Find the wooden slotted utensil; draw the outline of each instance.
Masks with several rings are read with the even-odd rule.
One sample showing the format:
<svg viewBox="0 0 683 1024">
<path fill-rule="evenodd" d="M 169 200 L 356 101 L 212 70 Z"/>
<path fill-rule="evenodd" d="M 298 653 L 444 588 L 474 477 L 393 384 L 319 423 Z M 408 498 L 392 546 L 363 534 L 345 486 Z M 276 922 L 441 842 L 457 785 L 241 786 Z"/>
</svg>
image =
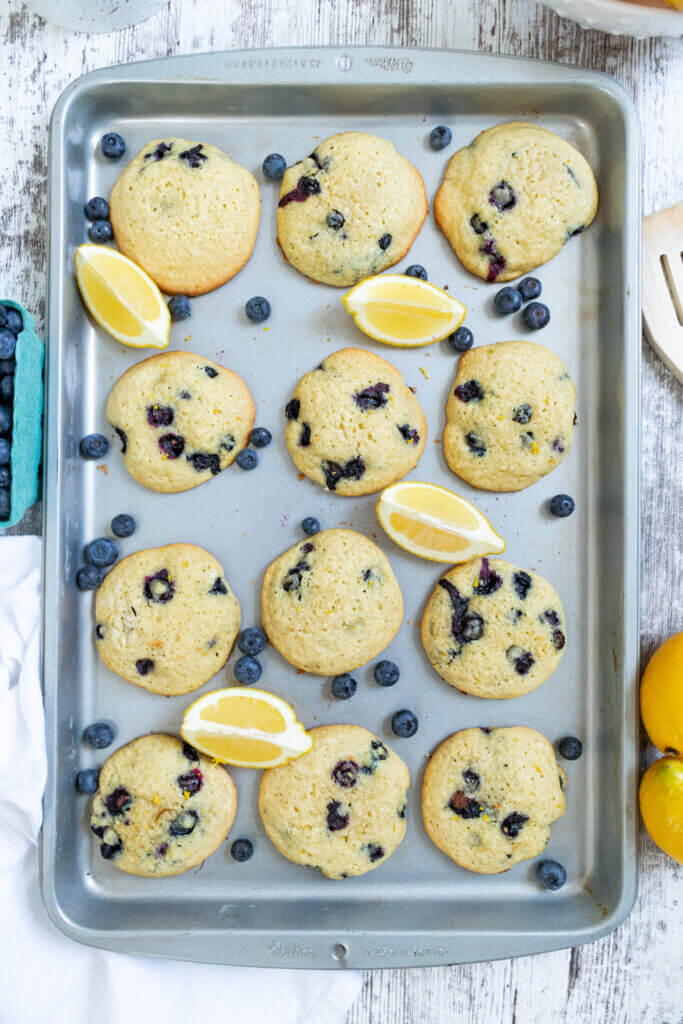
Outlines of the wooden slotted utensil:
<svg viewBox="0 0 683 1024">
<path fill-rule="evenodd" d="M 648 340 L 663 361 L 675 376 L 683 383 L 683 201 L 671 207 L 645 217 L 643 225 L 643 317 Z"/>
</svg>

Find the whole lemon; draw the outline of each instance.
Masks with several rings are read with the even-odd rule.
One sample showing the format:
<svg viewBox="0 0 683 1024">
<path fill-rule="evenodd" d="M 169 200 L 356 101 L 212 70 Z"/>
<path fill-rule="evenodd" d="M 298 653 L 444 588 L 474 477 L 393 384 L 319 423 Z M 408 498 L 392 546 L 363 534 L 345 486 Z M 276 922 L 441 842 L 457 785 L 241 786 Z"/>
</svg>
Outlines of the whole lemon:
<svg viewBox="0 0 683 1024">
<path fill-rule="evenodd" d="M 640 810 L 648 833 L 657 846 L 679 863 L 683 864 L 683 758 L 664 757 L 653 763 L 646 772 L 641 781 L 639 793 Z"/>
<path fill-rule="evenodd" d="M 678 632 L 665 641 L 653 654 L 642 677 L 640 693 L 641 716 L 648 735 L 653 744 L 664 753 L 676 756 L 683 755 L 683 632 Z"/>
</svg>

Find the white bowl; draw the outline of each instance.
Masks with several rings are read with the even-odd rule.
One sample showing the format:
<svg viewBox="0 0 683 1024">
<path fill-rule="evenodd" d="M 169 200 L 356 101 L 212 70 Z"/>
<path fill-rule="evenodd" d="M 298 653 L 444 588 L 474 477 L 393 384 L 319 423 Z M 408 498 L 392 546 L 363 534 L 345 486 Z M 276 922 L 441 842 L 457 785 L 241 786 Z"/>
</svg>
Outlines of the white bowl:
<svg viewBox="0 0 683 1024">
<path fill-rule="evenodd" d="M 615 35 L 627 35 L 639 38 L 655 36 L 683 36 L 683 12 L 663 6 L 663 0 L 645 0 L 639 3 L 623 2 L 619 0 L 541 0 L 546 6 L 551 8 L 561 15 L 576 21 L 585 28 L 601 30 Z"/>
</svg>

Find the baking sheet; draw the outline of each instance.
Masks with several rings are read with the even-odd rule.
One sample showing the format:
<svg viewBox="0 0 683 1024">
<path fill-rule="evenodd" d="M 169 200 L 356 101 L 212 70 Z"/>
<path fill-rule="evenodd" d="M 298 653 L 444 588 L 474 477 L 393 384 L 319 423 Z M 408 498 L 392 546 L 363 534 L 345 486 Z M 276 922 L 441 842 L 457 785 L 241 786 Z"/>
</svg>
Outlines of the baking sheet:
<svg viewBox="0 0 683 1024">
<path fill-rule="evenodd" d="M 53 922 L 75 940 L 117 950 L 223 963 L 324 968 L 402 966 L 462 962 L 542 951 L 596 939 L 623 921 L 636 895 L 636 697 L 638 630 L 639 264 L 640 203 L 637 122 L 627 95 L 606 76 L 558 65 L 462 52 L 331 48 L 233 52 L 174 58 L 94 72 L 69 86 L 55 108 L 51 125 L 49 337 L 45 455 L 45 608 L 44 681 L 50 766 L 42 844 L 43 896 Z M 398 271 L 414 261 L 425 265 L 432 281 L 463 300 L 477 344 L 528 337 L 554 348 L 566 361 L 577 387 L 578 425 L 571 454 L 552 475 L 516 495 L 475 492 L 448 471 L 440 448 L 445 402 L 458 362 L 445 342 L 421 349 L 393 350 L 361 336 L 339 302 L 344 291 L 310 283 L 283 262 L 274 238 L 278 184 L 262 183 L 262 224 L 252 260 L 231 283 L 193 302 L 193 319 L 171 326 L 171 348 L 206 354 L 243 375 L 256 400 L 256 421 L 275 435 L 257 470 L 246 474 L 234 466 L 206 485 L 176 496 L 148 492 L 128 475 L 103 411 L 110 388 L 125 368 L 154 352 L 125 349 L 91 324 L 80 302 L 72 272 L 74 249 L 87 238 L 82 206 L 91 194 L 107 195 L 123 164 L 102 159 L 96 145 L 104 131 L 120 131 L 132 157 L 148 140 L 171 134 L 217 144 L 257 175 L 266 153 L 279 150 L 293 163 L 334 132 L 356 128 L 388 137 L 422 172 L 431 204 L 449 156 L 484 128 L 509 118 L 536 121 L 564 136 L 587 156 L 597 175 L 602 201 L 595 224 L 538 272 L 553 321 L 539 336 L 520 330 L 516 318 L 498 318 L 491 307 L 494 289 L 462 269 L 431 216 Z M 257 847 L 251 862 L 236 864 L 226 843 L 200 868 L 175 878 L 148 880 L 125 875 L 101 859 L 88 831 L 89 800 L 74 794 L 74 773 L 105 758 L 82 743 L 84 725 L 100 717 L 118 723 L 117 746 L 149 730 L 177 731 L 185 709 L 201 692 L 232 683 L 233 654 L 226 669 L 196 693 L 167 700 L 133 687 L 108 671 L 94 651 L 93 596 L 77 592 L 74 581 L 85 541 L 102 534 L 119 511 L 135 514 L 139 530 L 120 545 L 122 553 L 179 540 L 202 544 L 220 559 L 242 608 L 244 626 L 258 623 L 260 578 L 270 560 L 301 538 L 302 516 L 317 515 L 325 527 L 346 525 L 376 538 L 396 572 L 407 605 L 404 626 L 385 654 L 401 665 L 400 683 L 387 690 L 373 684 L 371 666 L 358 671 L 359 691 L 346 704 L 332 700 L 328 680 L 298 674 L 270 647 L 263 656 L 262 685 L 292 702 L 305 726 L 354 721 L 385 737 L 409 765 L 412 780 L 406 840 L 384 866 L 360 878 L 336 882 L 284 860 L 266 839 L 255 806 L 260 773 L 231 768 L 240 802 L 231 837 L 250 836 Z M 506 559 L 544 574 L 558 589 L 566 612 L 569 645 L 559 668 L 540 689 L 511 701 L 486 701 L 456 693 L 433 672 L 419 642 L 419 621 L 440 566 L 410 557 L 388 541 L 375 518 L 376 496 L 341 499 L 298 477 L 285 448 L 283 408 L 297 380 L 330 352 L 358 344 L 392 361 L 416 390 L 430 430 L 426 450 L 411 478 L 435 481 L 474 501 L 507 540 Z M 566 865 L 569 883 L 557 894 L 540 891 L 530 861 L 501 876 L 476 876 L 457 867 L 426 839 L 418 797 L 425 759 L 456 728 L 515 724 L 537 727 L 553 742 L 570 733 L 584 739 L 584 756 L 568 767 L 568 813 L 554 826 L 547 854 Z M 78 456 L 78 439 L 95 429 L 113 437 L 105 471 Z M 409 741 L 391 735 L 390 715 L 407 706 L 420 717 L 419 732 Z M 244 318 L 244 302 L 254 293 L 268 296 L 274 313 L 266 325 L 254 326 Z M 567 520 L 554 520 L 543 505 L 557 491 L 574 495 L 578 510 Z M 438 154 L 428 146 L 429 128 L 441 122 L 453 127 L 453 144 Z"/>
</svg>

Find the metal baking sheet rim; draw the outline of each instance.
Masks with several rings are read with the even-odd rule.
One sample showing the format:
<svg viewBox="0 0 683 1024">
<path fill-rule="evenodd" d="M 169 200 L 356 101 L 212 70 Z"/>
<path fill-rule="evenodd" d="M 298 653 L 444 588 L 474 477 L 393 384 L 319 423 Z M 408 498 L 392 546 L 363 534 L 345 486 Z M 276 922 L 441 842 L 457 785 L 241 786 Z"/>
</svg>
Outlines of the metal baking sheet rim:
<svg viewBox="0 0 683 1024">
<path fill-rule="evenodd" d="M 259 81 L 260 62 L 278 63 L 268 85 L 319 85 L 323 73 L 338 73 L 339 86 L 373 84 L 387 78 L 405 88 L 439 81 L 457 59 L 460 81 L 499 82 L 507 67 L 514 83 L 514 70 L 524 66 L 523 84 L 579 86 L 607 94 L 622 118 L 628 157 L 624 171 L 624 207 L 633 212 L 624 225 L 624 247 L 630 282 L 623 297 L 624 335 L 624 396 L 628 403 L 624 497 L 624 645 L 621 651 L 622 773 L 620 794 L 623 882 L 619 898 L 597 927 L 518 934 L 488 930 L 464 935 L 447 931 L 405 932 L 395 929 L 360 933 L 338 929 L 257 930 L 202 930 L 201 955 L 197 950 L 197 936 L 190 931 L 111 932 L 86 928 L 70 920 L 60 904 L 52 872 L 56 835 L 54 812 L 47 788 L 40 848 L 41 893 L 50 919 L 63 933 L 78 942 L 100 948 L 182 960 L 292 968 L 340 969 L 424 966 L 483 961 L 539 953 L 595 941 L 617 928 L 629 914 L 637 896 L 637 698 L 640 572 L 639 561 L 640 441 L 640 232 L 641 218 L 639 129 L 635 107 L 624 89 L 605 74 L 547 62 L 464 51 L 367 47 L 291 48 L 221 52 L 168 58 L 94 71 L 76 80 L 63 91 L 52 113 L 50 132 L 49 210 L 62 189 L 65 167 L 59 139 L 70 103 L 80 92 L 93 86 L 139 81 L 247 83 Z M 46 363 L 46 426 L 44 443 L 45 497 L 43 508 L 43 665 L 51 664 L 58 572 L 52 523 L 59 470 L 60 440 L 55 431 L 59 407 L 59 382 L 49 377 Z M 54 693 L 44 684 L 49 769 L 56 759 Z M 48 303 L 49 338 L 60 324 L 61 295 L 53 293 L 51 270 Z M 50 269 L 63 259 L 61 234 L 51 220 L 48 247 Z"/>
</svg>

